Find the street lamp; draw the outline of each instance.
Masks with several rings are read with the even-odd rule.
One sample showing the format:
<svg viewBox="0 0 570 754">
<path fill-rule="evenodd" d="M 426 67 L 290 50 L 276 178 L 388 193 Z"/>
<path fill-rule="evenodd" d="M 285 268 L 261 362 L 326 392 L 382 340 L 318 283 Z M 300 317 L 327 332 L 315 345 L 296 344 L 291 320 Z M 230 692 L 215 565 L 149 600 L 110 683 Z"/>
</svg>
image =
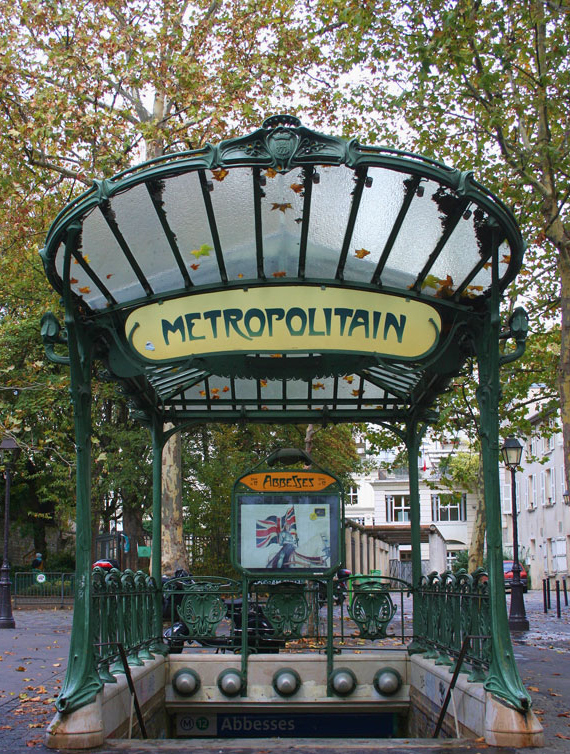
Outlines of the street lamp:
<svg viewBox="0 0 570 754">
<path fill-rule="evenodd" d="M 8 557 L 9 523 L 10 501 L 10 481 L 12 464 L 18 455 L 19 448 L 16 442 L 9 436 L 4 436 L 0 444 L 0 461 L 5 462 L 5 497 L 3 553 L 3 560 L 0 572 L 0 628 L 15 628 L 15 621 L 12 614 L 11 595 L 10 569 Z"/>
<path fill-rule="evenodd" d="M 516 495 L 515 472 L 521 461 L 523 447 L 516 438 L 510 437 L 505 440 L 501 450 L 502 457 L 505 465 L 510 469 L 511 477 L 512 516 L 513 526 L 513 578 L 511 586 L 511 599 L 509 617 L 509 627 L 514 631 L 525 631 L 529 629 L 529 622 L 526 616 L 524 603 L 523 588 L 520 578 L 521 569 L 518 552 L 518 526 L 516 502 Z"/>
</svg>

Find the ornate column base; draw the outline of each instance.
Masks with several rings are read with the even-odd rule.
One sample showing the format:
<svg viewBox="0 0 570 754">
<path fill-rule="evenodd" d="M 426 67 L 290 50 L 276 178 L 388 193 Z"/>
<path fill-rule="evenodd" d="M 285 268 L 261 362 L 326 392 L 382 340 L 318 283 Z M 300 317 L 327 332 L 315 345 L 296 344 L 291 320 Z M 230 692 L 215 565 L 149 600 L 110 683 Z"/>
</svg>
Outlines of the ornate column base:
<svg viewBox="0 0 570 754">
<path fill-rule="evenodd" d="M 45 744 L 48 748 L 57 749 L 86 749 L 100 746 L 104 743 L 105 739 L 102 710 L 102 692 L 99 692 L 93 702 L 78 709 L 68 714 L 58 712 L 47 728 Z"/>
<path fill-rule="evenodd" d="M 503 703 L 497 698 L 487 694 L 485 721 L 485 742 L 490 745 L 515 748 L 532 747 L 540 747 L 544 745 L 544 736 L 542 726 L 532 709 L 522 713 Z"/>
</svg>

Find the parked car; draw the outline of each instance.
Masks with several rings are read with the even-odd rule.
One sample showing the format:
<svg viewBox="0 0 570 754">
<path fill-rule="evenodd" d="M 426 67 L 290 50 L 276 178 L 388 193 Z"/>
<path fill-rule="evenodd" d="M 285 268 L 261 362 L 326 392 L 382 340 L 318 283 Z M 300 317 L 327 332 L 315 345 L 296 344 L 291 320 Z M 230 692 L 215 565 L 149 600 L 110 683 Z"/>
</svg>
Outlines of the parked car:
<svg viewBox="0 0 570 754">
<path fill-rule="evenodd" d="M 503 562 L 505 585 L 506 590 L 509 591 L 513 582 L 513 569 L 514 561 L 510 560 L 506 560 Z M 520 580 L 523 585 L 523 592 L 526 593 L 528 589 L 528 575 L 521 563 Z"/>
</svg>

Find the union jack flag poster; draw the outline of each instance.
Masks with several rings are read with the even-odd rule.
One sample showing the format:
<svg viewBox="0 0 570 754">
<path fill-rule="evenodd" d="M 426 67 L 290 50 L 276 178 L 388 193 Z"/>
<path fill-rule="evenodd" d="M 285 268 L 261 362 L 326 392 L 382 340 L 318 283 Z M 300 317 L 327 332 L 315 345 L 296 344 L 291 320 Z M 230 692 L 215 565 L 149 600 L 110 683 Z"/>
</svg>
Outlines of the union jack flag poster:
<svg viewBox="0 0 570 754">
<path fill-rule="evenodd" d="M 272 515 L 256 522 L 256 547 L 261 548 L 266 547 L 273 543 L 280 544 L 281 536 L 284 531 L 287 530 L 296 537 L 297 533 L 296 520 L 294 507 L 290 507 L 283 516 Z"/>
</svg>

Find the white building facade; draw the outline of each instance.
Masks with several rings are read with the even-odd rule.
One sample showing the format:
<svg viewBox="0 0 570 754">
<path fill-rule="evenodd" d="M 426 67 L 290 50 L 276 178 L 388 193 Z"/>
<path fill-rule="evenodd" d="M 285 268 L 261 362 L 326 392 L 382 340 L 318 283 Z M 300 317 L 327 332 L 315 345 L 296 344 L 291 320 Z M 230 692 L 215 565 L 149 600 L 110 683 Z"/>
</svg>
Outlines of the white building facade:
<svg viewBox="0 0 570 754">
<path fill-rule="evenodd" d="M 437 489 L 440 460 L 457 449 L 455 443 L 424 442 L 419 460 L 420 492 L 420 526 L 435 526 L 445 541 L 446 551 L 446 565 L 450 567 L 457 554 L 461 551 L 469 549 L 477 505 L 475 494 L 461 491 L 453 492 L 445 488 Z M 388 452 L 375 457 L 373 466 L 367 473 L 356 476 L 347 497 L 346 517 L 365 525 L 378 527 L 387 532 L 391 529 L 399 529 L 410 522 L 410 489 L 407 469 L 388 467 L 395 457 Z M 403 541 L 397 547 L 393 547 L 390 557 L 404 562 L 411 561 L 411 545 Z M 428 562 L 430 558 L 428 543 L 422 543 L 422 561 Z"/>
<path fill-rule="evenodd" d="M 559 579 L 568 577 L 568 564 L 570 552 L 570 506 L 564 497 L 566 486 L 561 426 L 558 418 L 548 420 L 555 431 L 550 437 L 540 437 L 541 421 L 537 414 L 534 422 L 536 430 L 531 437 L 521 441 L 524 447 L 520 470 L 515 474 L 519 551 L 519 559 L 530 569 L 531 587 L 537 589 L 542 588 L 542 580 L 547 577 Z M 513 537 L 511 472 L 503 468 L 502 500 L 503 542 L 506 557 L 512 558 L 512 545 Z"/>
</svg>

